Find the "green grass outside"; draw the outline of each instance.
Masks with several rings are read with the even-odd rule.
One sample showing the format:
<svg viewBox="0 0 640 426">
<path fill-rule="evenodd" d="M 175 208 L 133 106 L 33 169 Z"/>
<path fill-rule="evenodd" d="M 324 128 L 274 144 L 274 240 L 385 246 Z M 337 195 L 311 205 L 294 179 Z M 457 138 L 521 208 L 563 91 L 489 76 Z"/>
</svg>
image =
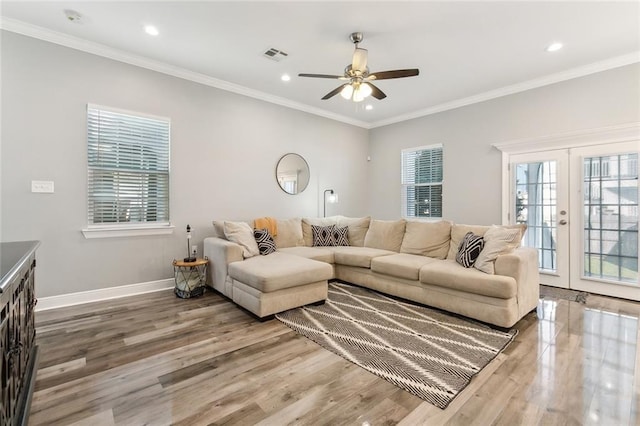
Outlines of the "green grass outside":
<svg viewBox="0 0 640 426">
<path fill-rule="evenodd" d="M 590 272 L 585 267 L 585 276 L 598 277 L 608 279 L 618 280 L 619 268 L 619 264 L 604 260 L 602 263 L 602 272 L 600 269 L 600 260 L 596 257 L 590 257 L 590 264 L 591 267 Z M 638 282 L 638 271 L 623 267 L 621 269 L 622 281 Z"/>
</svg>

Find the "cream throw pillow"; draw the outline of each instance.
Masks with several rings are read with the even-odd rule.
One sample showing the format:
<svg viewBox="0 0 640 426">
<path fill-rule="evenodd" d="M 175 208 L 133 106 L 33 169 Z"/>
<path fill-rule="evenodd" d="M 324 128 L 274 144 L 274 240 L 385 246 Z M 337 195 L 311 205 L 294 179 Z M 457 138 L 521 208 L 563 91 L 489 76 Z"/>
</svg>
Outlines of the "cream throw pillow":
<svg viewBox="0 0 640 426">
<path fill-rule="evenodd" d="M 404 237 L 406 221 L 404 219 L 395 221 L 371 220 L 370 225 L 364 240 L 364 247 L 367 247 L 381 249 L 399 252 Z"/>
<path fill-rule="evenodd" d="M 224 230 L 224 221 L 213 220 L 212 222 L 214 227 L 215 235 L 213 236 L 223 239 L 227 239 Z"/>
<path fill-rule="evenodd" d="M 277 225 L 278 231 L 277 235 L 273 237 L 277 248 L 284 248 L 289 247 L 304 246 L 304 242 L 302 228 L 302 222 L 300 218 L 293 218 L 286 220 L 277 220 Z"/>
<path fill-rule="evenodd" d="M 338 216 L 336 226 L 340 228 L 348 227 L 348 237 L 350 246 L 362 247 L 364 244 L 365 237 L 369 228 L 371 217 L 369 216 L 361 218 L 351 218 L 343 216 Z"/>
<path fill-rule="evenodd" d="M 513 227 L 512 228 L 497 226 L 494 225 L 483 234 L 484 242 L 484 247 L 473 266 L 477 269 L 488 274 L 495 274 L 495 260 L 499 255 L 509 253 L 520 245 L 520 241 L 522 237 L 521 229 Z"/>
<path fill-rule="evenodd" d="M 412 221 L 407 221 L 404 237 L 400 248 L 400 252 L 431 257 L 439 259 L 446 259 L 449 249 L 451 230 L 451 223 L 447 221 L 430 222 Z"/>
<path fill-rule="evenodd" d="M 248 258 L 259 255 L 259 249 L 253 233 L 253 229 L 246 222 L 234 222 L 224 221 L 224 232 L 228 240 L 241 246 L 243 250 L 243 258 Z"/>
</svg>

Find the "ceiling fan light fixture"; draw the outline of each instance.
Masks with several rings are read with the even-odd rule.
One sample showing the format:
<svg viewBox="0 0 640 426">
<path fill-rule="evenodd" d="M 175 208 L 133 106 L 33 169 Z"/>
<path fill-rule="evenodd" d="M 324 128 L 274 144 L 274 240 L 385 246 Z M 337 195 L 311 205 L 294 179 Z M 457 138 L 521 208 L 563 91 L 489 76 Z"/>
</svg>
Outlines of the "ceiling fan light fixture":
<svg viewBox="0 0 640 426">
<path fill-rule="evenodd" d="M 362 88 L 362 85 L 358 86 L 360 87 L 355 88 L 353 94 L 352 98 L 353 102 L 362 102 L 365 98 L 365 92 Z"/>
<path fill-rule="evenodd" d="M 360 92 L 362 95 L 364 99 L 372 94 L 372 89 L 370 85 L 366 83 L 362 83 L 361 85 L 360 83 Z"/>
<path fill-rule="evenodd" d="M 352 85 L 350 84 L 348 84 L 344 86 L 340 93 L 343 98 L 347 100 L 351 99 L 352 96 L 354 92 L 354 89 Z"/>
</svg>

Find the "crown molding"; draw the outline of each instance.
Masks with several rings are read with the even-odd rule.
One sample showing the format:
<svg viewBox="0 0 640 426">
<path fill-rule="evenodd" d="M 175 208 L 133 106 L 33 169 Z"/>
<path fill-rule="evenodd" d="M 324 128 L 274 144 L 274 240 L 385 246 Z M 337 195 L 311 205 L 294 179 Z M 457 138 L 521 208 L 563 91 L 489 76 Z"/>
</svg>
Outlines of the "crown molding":
<svg viewBox="0 0 640 426">
<path fill-rule="evenodd" d="M 245 96 L 341 122 L 366 129 L 372 129 L 434 114 L 556 83 L 631 64 L 640 62 L 640 51 L 575 68 L 569 70 L 516 84 L 445 103 L 410 113 L 371 123 L 358 120 L 315 107 L 276 96 L 161 62 L 150 59 L 86 40 L 6 17 L 0 17 L 0 29 L 9 31 L 122 62 Z"/>
<path fill-rule="evenodd" d="M 640 122 L 633 122 L 619 125 L 561 133 L 543 136 L 499 142 L 490 145 L 506 154 L 519 154 L 544 151 L 554 149 L 568 149 L 572 148 L 604 144 L 624 142 L 637 142 L 640 150 Z"/>
<path fill-rule="evenodd" d="M 6 17 L 0 17 L 0 29 L 5 30 L 60 45 L 88 53 L 180 78 L 241 95 L 286 107 L 366 129 L 370 128 L 370 123 L 365 122 L 276 96 L 178 67 L 163 62 L 124 52 L 124 51 L 44 28 Z"/>
<path fill-rule="evenodd" d="M 588 75 L 640 62 L 640 50 L 632 53 L 605 60 L 535 79 L 507 86 L 501 88 L 445 103 L 411 113 L 398 116 L 385 120 L 378 121 L 371 124 L 369 128 L 375 128 L 430 115 L 509 95 Z"/>
</svg>

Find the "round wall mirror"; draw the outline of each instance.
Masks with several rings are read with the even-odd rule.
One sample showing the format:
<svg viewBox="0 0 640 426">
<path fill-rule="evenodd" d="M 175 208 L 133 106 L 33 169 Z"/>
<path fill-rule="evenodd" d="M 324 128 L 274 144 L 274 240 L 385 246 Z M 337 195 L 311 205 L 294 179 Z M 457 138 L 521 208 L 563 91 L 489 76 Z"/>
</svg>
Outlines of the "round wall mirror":
<svg viewBox="0 0 640 426">
<path fill-rule="evenodd" d="M 309 166 L 303 157 L 294 153 L 288 153 L 281 157 L 276 166 L 276 178 L 279 185 L 282 190 L 289 194 L 298 194 L 305 190 L 309 183 L 310 175 Z"/>
</svg>

